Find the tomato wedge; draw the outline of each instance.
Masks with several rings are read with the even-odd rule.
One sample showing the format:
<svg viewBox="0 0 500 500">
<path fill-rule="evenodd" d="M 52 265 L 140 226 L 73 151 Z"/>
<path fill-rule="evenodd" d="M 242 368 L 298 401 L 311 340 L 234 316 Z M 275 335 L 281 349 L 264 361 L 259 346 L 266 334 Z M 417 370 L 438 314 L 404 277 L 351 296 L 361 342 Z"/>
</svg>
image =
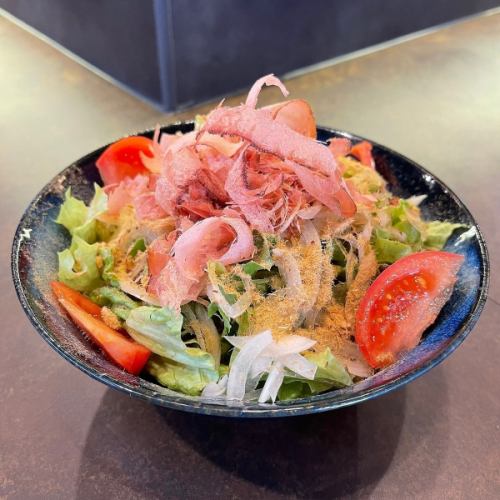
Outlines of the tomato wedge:
<svg viewBox="0 0 500 500">
<path fill-rule="evenodd" d="M 276 121 L 283 123 L 304 136 L 316 139 L 317 135 L 316 122 L 311 107 L 306 101 L 299 99 L 292 100 L 289 100 L 265 107 L 264 109 L 269 110 Z"/>
<path fill-rule="evenodd" d="M 372 284 L 359 305 L 356 318 L 355 340 L 370 366 L 380 368 L 394 363 L 400 354 L 410 350 L 418 344 L 425 329 L 433 323 L 450 296 L 456 279 L 456 275 L 464 259 L 461 255 L 439 251 L 425 251 L 406 256 L 396 262 L 383 271 Z"/>
<path fill-rule="evenodd" d="M 124 138 L 118 141 L 109 146 L 101 155 L 96 163 L 98 170 L 105 185 L 118 183 L 127 177 L 132 178 L 140 174 L 149 174 L 149 170 L 144 165 L 141 157 L 141 153 L 149 157 L 153 158 L 153 141 L 147 138 L 138 136 Z"/>
<path fill-rule="evenodd" d="M 64 299 L 70 301 L 88 313 L 95 317 L 100 318 L 101 312 L 101 307 L 96 304 L 86 297 L 77 291 L 73 289 L 61 282 L 53 281 L 51 283 L 51 287 L 54 293 L 58 299 Z"/>
<path fill-rule="evenodd" d="M 353 145 L 350 151 L 350 154 L 359 160 L 363 165 L 374 168 L 374 161 L 372 155 L 372 144 L 367 141 L 363 141 Z"/>
<path fill-rule="evenodd" d="M 76 305 L 71 300 L 63 299 L 59 299 L 60 304 L 62 305 L 74 322 L 92 338 L 105 352 L 115 363 L 131 374 L 137 375 L 141 372 L 149 358 L 151 353 L 147 348 L 126 337 L 109 327 L 103 322 L 85 311 Z"/>
</svg>

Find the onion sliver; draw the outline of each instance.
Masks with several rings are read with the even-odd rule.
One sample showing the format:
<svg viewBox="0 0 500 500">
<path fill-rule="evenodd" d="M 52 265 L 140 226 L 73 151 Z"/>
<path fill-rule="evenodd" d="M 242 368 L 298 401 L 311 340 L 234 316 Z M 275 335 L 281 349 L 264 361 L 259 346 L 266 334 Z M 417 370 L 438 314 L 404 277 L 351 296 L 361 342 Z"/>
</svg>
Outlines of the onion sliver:
<svg viewBox="0 0 500 500">
<path fill-rule="evenodd" d="M 201 394 L 202 397 L 216 397 L 223 396 L 226 390 L 227 386 L 228 379 L 228 375 L 224 375 L 218 382 L 210 382 L 206 385 Z"/>
<path fill-rule="evenodd" d="M 273 340 L 271 332 L 267 330 L 259 334 L 253 336 L 239 352 L 235 358 L 230 368 L 227 389 L 227 400 L 243 400 L 245 394 L 246 382 L 252 365 L 255 360 L 267 346 L 271 344 Z"/>
<path fill-rule="evenodd" d="M 298 375 L 307 379 L 312 380 L 314 379 L 317 369 L 317 365 L 313 363 L 304 357 L 299 354 L 289 354 L 278 359 L 287 368 Z"/>
<path fill-rule="evenodd" d="M 284 368 L 280 361 L 275 361 L 270 371 L 265 384 L 258 400 L 259 403 L 266 403 L 269 399 L 274 403 L 284 378 Z"/>
</svg>

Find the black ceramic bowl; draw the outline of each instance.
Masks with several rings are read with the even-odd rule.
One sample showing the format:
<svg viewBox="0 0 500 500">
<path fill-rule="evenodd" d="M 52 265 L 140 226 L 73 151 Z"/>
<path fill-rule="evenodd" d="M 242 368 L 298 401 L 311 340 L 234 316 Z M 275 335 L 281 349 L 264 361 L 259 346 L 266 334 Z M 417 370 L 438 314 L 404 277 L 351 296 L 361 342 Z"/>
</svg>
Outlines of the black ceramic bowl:
<svg viewBox="0 0 500 500">
<path fill-rule="evenodd" d="M 402 198 L 426 193 L 427 197 L 421 206 L 425 218 L 465 223 L 470 229 L 455 232 L 446 249 L 466 256 L 452 296 L 441 312 L 436 322 L 427 330 L 421 343 L 397 363 L 358 384 L 342 389 L 290 402 L 271 404 L 250 403 L 239 406 L 225 406 L 206 402 L 171 391 L 142 378 L 124 372 L 108 361 L 96 347 L 88 341 L 62 311 L 51 293 L 49 283 L 57 276 L 57 252 L 68 246 L 70 238 L 65 229 L 54 223 L 66 189 L 71 186 L 74 195 L 88 202 L 93 194 L 93 182 L 101 182 L 94 163 L 105 147 L 86 155 L 65 169 L 44 187 L 28 207 L 17 228 L 12 247 L 12 269 L 15 288 L 25 312 L 43 339 L 68 361 L 92 377 L 113 388 L 162 406 L 198 413 L 236 417 L 279 417 L 326 411 L 364 401 L 398 388 L 426 372 L 453 352 L 462 342 L 478 319 L 485 302 L 489 275 L 489 263 L 484 239 L 472 215 L 455 194 L 428 171 L 401 155 L 381 145 L 374 144 L 373 153 L 377 169 L 387 181 L 392 192 Z M 331 137 L 346 137 L 356 142 L 363 139 L 351 134 L 326 128 L 318 128 L 318 138 L 323 141 Z M 193 128 L 192 122 L 163 127 L 164 132 L 189 131 Z M 152 137 L 152 130 L 140 135 Z"/>
</svg>

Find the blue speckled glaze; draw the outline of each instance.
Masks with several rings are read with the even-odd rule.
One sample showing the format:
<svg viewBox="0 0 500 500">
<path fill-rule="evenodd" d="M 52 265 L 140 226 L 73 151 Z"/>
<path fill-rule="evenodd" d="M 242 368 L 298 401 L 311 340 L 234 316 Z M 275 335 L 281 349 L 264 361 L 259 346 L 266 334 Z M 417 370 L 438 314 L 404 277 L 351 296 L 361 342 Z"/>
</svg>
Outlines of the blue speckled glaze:
<svg viewBox="0 0 500 500">
<path fill-rule="evenodd" d="M 104 148 L 89 154 L 68 167 L 52 180 L 34 199 L 21 219 L 14 238 L 12 250 L 12 270 L 15 287 L 21 304 L 32 323 L 43 338 L 60 354 L 71 363 L 92 377 L 113 388 L 162 406 L 196 413 L 237 417 L 283 417 L 330 410 L 354 404 L 394 390 L 421 375 L 440 362 L 462 343 L 479 317 L 485 302 L 489 276 L 489 263 L 485 243 L 477 224 L 463 203 L 438 179 L 417 164 L 384 146 L 374 144 L 373 153 L 377 169 L 387 181 L 392 192 L 401 197 L 424 194 L 428 195 L 421 207 L 425 218 L 461 222 L 469 227 L 455 232 L 445 249 L 464 255 L 465 259 L 452 295 L 434 324 L 427 330 L 421 343 L 398 362 L 372 377 L 350 387 L 290 402 L 267 404 L 250 403 L 230 406 L 204 402 L 169 390 L 142 378 L 125 373 L 107 360 L 97 348 L 84 337 L 78 329 L 62 312 L 50 291 L 50 283 L 57 275 L 57 252 L 69 245 L 69 237 L 65 230 L 54 222 L 63 199 L 64 192 L 70 185 L 76 196 L 88 201 L 93 193 L 93 183 L 100 180 L 94 163 Z M 318 138 L 323 141 L 331 137 L 346 137 L 356 142 L 363 139 L 348 133 L 325 128 L 318 128 Z M 190 122 L 163 127 L 163 132 L 190 131 L 194 125 Z M 140 135 L 152 136 L 152 130 Z"/>
</svg>

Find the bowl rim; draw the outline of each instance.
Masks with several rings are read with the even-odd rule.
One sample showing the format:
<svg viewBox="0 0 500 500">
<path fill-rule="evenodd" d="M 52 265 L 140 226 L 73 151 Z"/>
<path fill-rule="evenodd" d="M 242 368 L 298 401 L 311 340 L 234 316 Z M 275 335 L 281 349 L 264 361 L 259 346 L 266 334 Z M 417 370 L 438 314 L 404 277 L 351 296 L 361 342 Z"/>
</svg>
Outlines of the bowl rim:
<svg viewBox="0 0 500 500">
<path fill-rule="evenodd" d="M 120 381 L 90 366 L 67 351 L 52 337 L 49 329 L 44 326 L 31 306 L 20 276 L 19 259 L 21 244 L 25 237 L 23 232 L 25 220 L 46 193 L 51 190 L 54 183 L 65 171 L 90 159 L 116 140 L 96 149 L 73 162 L 58 173 L 38 192 L 23 213 L 15 231 L 11 252 L 11 271 L 17 296 L 25 313 L 36 330 L 47 343 L 67 361 L 91 377 L 116 390 L 160 406 L 193 413 L 218 416 L 256 418 L 284 417 L 323 412 L 353 405 L 393 391 L 420 377 L 439 364 L 460 346 L 477 322 L 486 302 L 490 276 L 490 267 L 489 256 L 484 236 L 477 222 L 467 207 L 460 199 L 444 182 L 418 163 L 388 147 L 350 132 L 329 127 L 317 125 L 317 130 L 331 135 L 357 141 L 368 140 L 373 146 L 390 155 L 395 156 L 409 163 L 419 171 L 430 176 L 461 208 L 470 218 L 473 223 L 480 251 L 480 260 L 481 264 L 479 294 L 470 312 L 448 343 L 439 354 L 428 359 L 422 364 L 382 385 L 364 390 L 339 400 L 334 399 L 336 391 L 328 392 L 307 398 L 295 400 L 293 404 L 286 406 L 281 404 L 256 406 L 230 406 L 181 398 L 177 399 L 140 385 L 136 386 Z M 172 129 L 184 126 L 192 126 L 194 122 L 190 121 L 179 121 L 161 126 L 160 130 Z M 118 138 L 140 135 L 151 135 L 156 128 L 151 128 Z"/>
</svg>

